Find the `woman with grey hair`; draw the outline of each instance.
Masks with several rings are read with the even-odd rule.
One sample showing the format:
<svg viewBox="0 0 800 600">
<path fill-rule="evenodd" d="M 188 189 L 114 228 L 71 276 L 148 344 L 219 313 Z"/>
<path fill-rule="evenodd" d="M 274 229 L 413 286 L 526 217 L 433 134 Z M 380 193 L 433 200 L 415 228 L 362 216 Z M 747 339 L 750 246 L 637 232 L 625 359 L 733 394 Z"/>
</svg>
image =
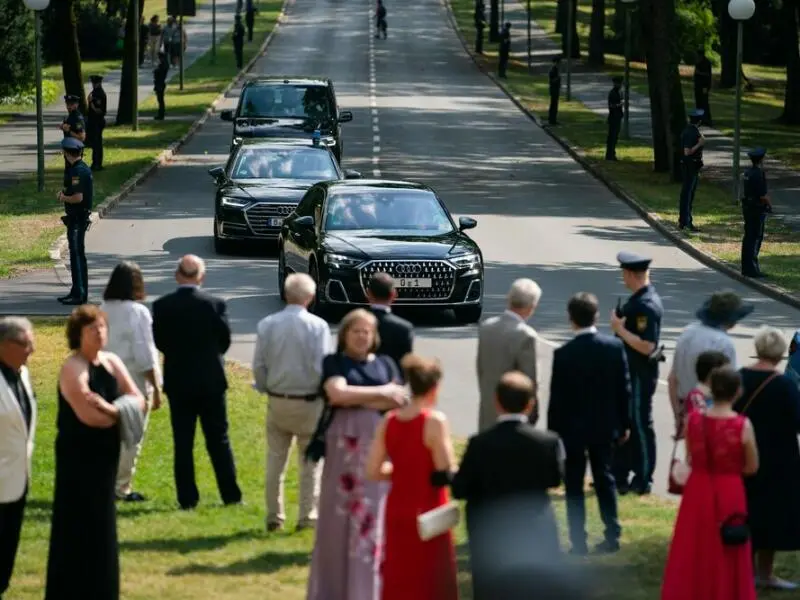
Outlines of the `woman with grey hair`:
<svg viewBox="0 0 800 600">
<path fill-rule="evenodd" d="M 745 482 L 755 563 L 756 583 L 760 586 L 777 589 L 796 589 L 798 585 L 776 577 L 772 571 L 776 551 L 800 551 L 800 451 L 796 437 L 800 431 L 800 391 L 790 378 L 778 371 L 777 367 L 784 358 L 787 344 L 781 331 L 772 327 L 762 327 L 755 336 L 756 363 L 741 369 L 743 392 L 734 408 L 749 418 L 754 428 L 760 459 L 760 468 L 754 476 L 746 478 Z"/>
</svg>

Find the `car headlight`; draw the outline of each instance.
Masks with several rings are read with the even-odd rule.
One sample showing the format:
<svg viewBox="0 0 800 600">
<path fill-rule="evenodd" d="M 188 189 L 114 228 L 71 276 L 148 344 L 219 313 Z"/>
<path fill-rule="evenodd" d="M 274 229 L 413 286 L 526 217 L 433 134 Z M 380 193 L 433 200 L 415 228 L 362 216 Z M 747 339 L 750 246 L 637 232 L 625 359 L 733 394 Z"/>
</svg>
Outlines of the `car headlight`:
<svg viewBox="0 0 800 600">
<path fill-rule="evenodd" d="M 330 253 L 324 255 L 324 262 L 331 267 L 339 269 L 346 268 L 354 268 L 363 263 L 363 259 L 334 253 Z"/>
<path fill-rule="evenodd" d="M 471 253 L 452 257 L 448 260 L 458 269 L 466 269 L 470 270 L 480 268 L 481 260 L 479 255 L 475 253 Z"/>
<path fill-rule="evenodd" d="M 223 207 L 224 206 L 236 208 L 241 208 L 249 204 L 248 200 L 238 198 L 222 197 L 221 203 Z"/>
</svg>

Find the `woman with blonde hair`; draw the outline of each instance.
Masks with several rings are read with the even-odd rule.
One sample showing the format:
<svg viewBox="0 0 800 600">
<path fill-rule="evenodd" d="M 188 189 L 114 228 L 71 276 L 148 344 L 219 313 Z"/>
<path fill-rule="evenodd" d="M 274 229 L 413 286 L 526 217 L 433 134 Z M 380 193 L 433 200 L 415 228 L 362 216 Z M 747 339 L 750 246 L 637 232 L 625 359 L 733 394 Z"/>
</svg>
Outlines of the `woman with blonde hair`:
<svg viewBox="0 0 800 600">
<path fill-rule="evenodd" d="M 764 326 L 758 331 L 754 340 L 757 362 L 740 370 L 743 381 L 743 395 L 733 408 L 749 418 L 754 428 L 761 465 L 757 473 L 745 480 L 755 562 L 756 583 L 762 587 L 788 590 L 798 588 L 797 584 L 780 579 L 773 574 L 773 565 L 776 551 L 800 551 L 800 451 L 796 437 L 800 429 L 800 391 L 791 379 L 777 370 L 787 350 L 787 344 L 782 332 L 776 328 Z"/>
<path fill-rule="evenodd" d="M 365 468 L 368 452 L 383 412 L 404 405 L 406 401 L 405 389 L 400 385 L 401 375 L 394 361 L 387 356 L 374 354 L 379 345 L 376 316 L 363 309 L 356 309 L 346 315 L 340 323 L 337 352 L 324 358 L 322 369 L 322 388 L 330 418 L 323 417 L 312 444 L 324 439 L 324 452 L 317 452 L 315 458 L 324 457 L 319 504 L 319 513 L 308 586 L 307 600 L 372 600 L 377 581 L 376 562 L 380 541 L 378 533 L 379 511 L 388 490 L 387 483 L 370 481 L 366 477 Z"/>
</svg>

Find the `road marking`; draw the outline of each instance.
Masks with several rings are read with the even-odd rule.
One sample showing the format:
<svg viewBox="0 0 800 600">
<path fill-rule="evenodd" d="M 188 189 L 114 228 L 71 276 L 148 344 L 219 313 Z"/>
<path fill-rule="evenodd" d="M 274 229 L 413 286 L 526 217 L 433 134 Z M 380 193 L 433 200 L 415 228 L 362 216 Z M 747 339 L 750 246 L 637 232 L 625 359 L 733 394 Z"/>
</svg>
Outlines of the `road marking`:
<svg viewBox="0 0 800 600">
<path fill-rule="evenodd" d="M 368 35 L 369 33 L 369 85 L 370 103 L 372 119 L 373 143 L 372 153 L 373 177 L 377 178 L 381 178 L 380 161 L 380 133 L 377 103 L 377 87 L 375 57 L 375 40 L 376 28 L 371 7 L 367 15 L 369 22 Z"/>
</svg>

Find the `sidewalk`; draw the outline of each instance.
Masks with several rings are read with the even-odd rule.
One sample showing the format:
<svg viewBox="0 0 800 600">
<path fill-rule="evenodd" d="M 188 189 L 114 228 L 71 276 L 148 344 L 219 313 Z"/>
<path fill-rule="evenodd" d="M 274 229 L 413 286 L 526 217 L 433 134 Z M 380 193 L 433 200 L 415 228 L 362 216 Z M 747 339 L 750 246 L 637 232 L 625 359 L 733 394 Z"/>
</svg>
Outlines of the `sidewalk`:
<svg viewBox="0 0 800 600">
<path fill-rule="evenodd" d="M 7 185 L 16 181 L 20 175 L 35 172 L 37 168 L 36 109 L 17 116 L 9 122 L 0 126 L 0 185 Z M 212 41 L 212 11 L 210 2 L 198 7 L 196 16 L 185 19 L 187 46 L 184 56 L 184 72 L 201 56 L 211 49 Z M 58 127 L 66 114 L 61 94 L 58 100 L 43 109 L 45 156 L 47 160 L 58 153 L 63 135 Z M 108 113 L 105 121 L 113 126 L 119 101 L 121 68 L 104 74 L 103 86 L 108 98 Z M 216 34 L 218 44 L 232 28 L 237 0 L 216 0 Z M 138 99 L 141 106 L 153 93 L 153 68 L 146 59 L 144 66 L 139 69 Z M 167 106 L 171 91 L 177 90 L 179 79 L 179 67 L 172 67 L 168 73 Z M 89 77 L 92 73 L 84 71 L 87 95 L 91 88 Z"/>
<path fill-rule="evenodd" d="M 779 161 L 770 159 L 768 154 L 765 163 L 768 173 L 769 191 L 775 211 L 773 218 L 777 218 L 794 230 L 800 231 L 800 173 L 793 171 Z M 612 85 L 609 76 L 605 73 L 590 70 L 582 65 L 573 66 L 571 77 L 571 97 L 604 118 L 608 115 L 607 97 Z M 708 141 L 704 150 L 704 178 L 724 183 L 729 190 L 733 167 L 733 140 L 715 129 L 704 127 L 702 131 Z M 506 0 L 505 20 L 512 23 L 512 56 L 525 62 L 527 58 L 527 15 L 525 7 L 516 0 Z M 649 98 L 631 89 L 629 125 L 631 137 L 648 142 L 652 141 Z M 552 57 L 561 53 L 560 45 L 552 40 L 538 24 L 531 22 L 532 60 L 534 68 L 549 69 Z M 566 67 L 562 60 L 562 102 L 566 93 Z M 740 162 L 742 168 L 750 164 L 746 152 L 750 149 L 743 147 Z M 687 111 L 691 106 L 692 99 L 687 99 Z M 620 145 L 624 145 L 625 140 L 620 138 Z"/>
</svg>

